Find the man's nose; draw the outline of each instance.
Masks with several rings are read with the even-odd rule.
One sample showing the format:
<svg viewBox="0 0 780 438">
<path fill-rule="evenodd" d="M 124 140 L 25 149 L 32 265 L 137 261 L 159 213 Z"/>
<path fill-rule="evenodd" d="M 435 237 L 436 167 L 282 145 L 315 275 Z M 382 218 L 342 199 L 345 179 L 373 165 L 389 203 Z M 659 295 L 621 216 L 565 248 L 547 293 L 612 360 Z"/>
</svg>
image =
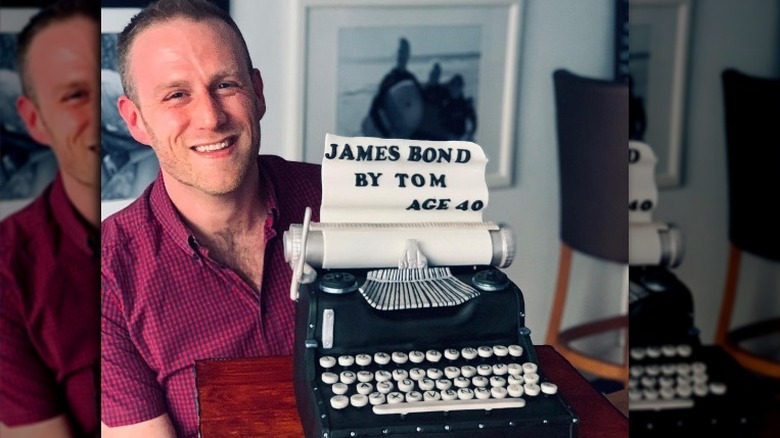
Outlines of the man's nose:
<svg viewBox="0 0 780 438">
<path fill-rule="evenodd" d="M 214 95 L 211 93 L 203 93 L 198 100 L 198 104 L 194 118 L 199 121 L 200 127 L 208 129 L 216 128 L 222 125 L 227 119 L 226 115 L 219 97 Z"/>
</svg>

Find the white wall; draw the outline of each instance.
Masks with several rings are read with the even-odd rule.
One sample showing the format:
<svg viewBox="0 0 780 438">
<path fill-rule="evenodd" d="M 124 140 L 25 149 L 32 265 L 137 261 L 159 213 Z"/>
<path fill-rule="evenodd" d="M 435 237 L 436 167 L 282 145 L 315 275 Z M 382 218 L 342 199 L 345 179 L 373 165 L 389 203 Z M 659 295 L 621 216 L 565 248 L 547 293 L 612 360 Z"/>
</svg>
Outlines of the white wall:
<svg viewBox="0 0 780 438">
<path fill-rule="evenodd" d="M 685 151 L 684 180 L 680 188 L 662 190 L 659 194 L 659 204 L 655 214 L 661 220 L 676 222 L 686 236 L 686 254 L 681 266 L 674 271 L 691 290 L 694 296 L 696 323 L 701 330 L 701 337 L 704 342 L 712 342 L 723 292 L 728 254 L 727 228 L 728 220 L 727 177 L 723 101 L 720 74 L 726 67 L 736 67 L 749 74 L 780 78 L 780 3 L 775 0 L 698 0 L 694 8 L 689 66 L 687 123 L 684 147 Z M 740 287 L 745 292 L 752 290 L 750 285 L 774 286 L 774 293 L 765 294 L 762 300 L 741 294 L 735 322 L 743 321 L 769 313 L 780 314 L 780 272 L 768 270 L 754 260 L 747 260 Z M 776 198 L 776 187 L 770 196 Z"/>
<path fill-rule="evenodd" d="M 543 343 L 556 279 L 559 247 L 558 232 L 559 225 L 557 151 L 552 75 L 556 68 L 566 68 L 579 74 L 608 79 L 612 74 L 613 26 L 614 17 L 613 0 L 526 0 L 524 9 L 521 64 L 519 71 L 520 94 L 518 108 L 513 187 L 491 191 L 490 203 L 485 214 L 487 220 L 505 223 L 514 229 L 517 242 L 517 260 L 505 271 L 525 293 L 527 321 L 535 343 Z M 263 139 L 261 152 L 293 157 L 294 144 L 288 130 L 300 115 L 290 113 L 289 97 L 295 90 L 296 72 L 289 70 L 294 60 L 296 47 L 293 39 L 296 2 L 277 0 L 231 0 L 232 13 L 245 36 L 253 59 L 263 75 L 268 106 L 268 113 L 262 123 Z M 595 267 L 587 259 L 575 257 L 570 318 L 574 318 L 583 313 L 590 314 L 619 309 L 622 269 L 615 266 Z M 583 285 L 579 275 L 592 268 L 603 274 L 595 280 L 604 288 L 613 290 L 606 300 L 594 295 L 586 299 L 575 290 Z"/>
</svg>

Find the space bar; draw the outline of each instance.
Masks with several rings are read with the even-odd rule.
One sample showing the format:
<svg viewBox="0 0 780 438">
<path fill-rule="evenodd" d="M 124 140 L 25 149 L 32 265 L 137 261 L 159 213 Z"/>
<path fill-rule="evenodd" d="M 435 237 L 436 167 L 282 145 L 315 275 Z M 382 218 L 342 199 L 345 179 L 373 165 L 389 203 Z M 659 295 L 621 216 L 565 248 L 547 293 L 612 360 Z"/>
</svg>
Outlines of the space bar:
<svg viewBox="0 0 780 438">
<path fill-rule="evenodd" d="M 392 404 L 383 404 L 373 406 L 373 412 L 378 415 L 391 414 L 401 414 L 431 412 L 442 412 L 466 410 L 484 410 L 514 408 L 520 408 L 525 406 L 525 400 L 521 398 L 510 398 L 506 399 L 481 399 L 459 400 L 444 400 L 412 402 L 404 402 Z"/>
<path fill-rule="evenodd" d="M 629 401 L 629 411 L 652 410 L 681 409 L 686 409 L 694 407 L 694 401 L 691 399 L 659 399 L 657 400 L 645 400 Z"/>
</svg>

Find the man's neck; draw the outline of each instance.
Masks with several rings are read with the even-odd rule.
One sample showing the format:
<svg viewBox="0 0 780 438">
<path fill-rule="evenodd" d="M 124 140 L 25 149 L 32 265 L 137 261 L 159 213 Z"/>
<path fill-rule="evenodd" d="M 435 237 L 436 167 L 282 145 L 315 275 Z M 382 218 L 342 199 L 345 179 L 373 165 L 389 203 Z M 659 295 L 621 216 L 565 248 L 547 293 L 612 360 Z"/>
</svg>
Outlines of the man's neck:
<svg viewBox="0 0 780 438">
<path fill-rule="evenodd" d="M 62 175 L 62 181 L 65 193 L 67 197 L 80 216 L 96 229 L 99 227 L 100 219 L 100 196 L 98 187 L 89 185 L 77 180 L 64 172 Z"/>
<path fill-rule="evenodd" d="M 211 195 L 189 186 L 184 185 L 173 179 L 170 175 L 163 173 L 163 178 L 167 192 L 177 210 L 199 238 L 208 240 L 212 236 L 229 231 L 235 234 L 242 234 L 263 223 L 266 215 L 264 188 L 260 183 L 259 169 L 254 166 L 253 170 L 239 188 L 230 193 L 222 195 Z"/>
</svg>

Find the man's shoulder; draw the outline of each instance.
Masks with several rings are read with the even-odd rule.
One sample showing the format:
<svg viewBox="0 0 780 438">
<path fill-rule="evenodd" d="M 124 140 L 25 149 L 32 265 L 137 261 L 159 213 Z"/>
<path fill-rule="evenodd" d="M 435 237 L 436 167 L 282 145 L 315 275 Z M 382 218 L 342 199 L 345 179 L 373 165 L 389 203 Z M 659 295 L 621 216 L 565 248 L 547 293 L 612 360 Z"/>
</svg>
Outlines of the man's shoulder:
<svg viewBox="0 0 780 438">
<path fill-rule="evenodd" d="M 154 215 L 151 208 L 150 195 L 153 182 L 141 195 L 124 208 L 111 215 L 102 221 L 101 226 L 101 244 L 103 255 L 117 248 L 125 247 L 133 242 L 141 235 L 150 231 L 150 227 L 155 223 Z"/>
<path fill-rule="evenodd" d="M 47 196 L 49 189 L 47 189 L 25 206 L 19 210 L 9 215 L 0 222 L 0 246 L 5 249 L 13 247 L 25 248 L 26 247 L 35 247 L 38 240 L 47 238 L 47 235 L 52 232 L 52 224 L 49 217 L 48 203 Z"/>
</svg>

